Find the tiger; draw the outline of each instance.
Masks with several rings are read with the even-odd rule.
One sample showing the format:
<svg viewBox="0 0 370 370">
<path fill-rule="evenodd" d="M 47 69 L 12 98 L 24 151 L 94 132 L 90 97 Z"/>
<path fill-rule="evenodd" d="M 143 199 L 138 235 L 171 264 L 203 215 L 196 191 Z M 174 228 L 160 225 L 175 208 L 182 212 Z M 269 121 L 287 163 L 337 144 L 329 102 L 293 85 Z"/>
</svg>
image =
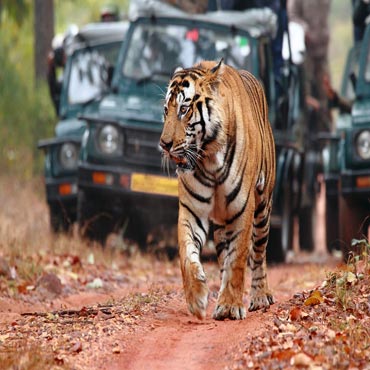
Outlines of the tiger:
<svg viewBox="0 0 370 370">
<path fill-rule="evenodd" d="M 178 180 L 179 211 L 177 224 L 179 256 L 184 292 L 189 312 L 200 319 L 205 319 L 209 293 L 204 269 L 201 262 L 201 251 L 208 239 L 208 232 L 212 223 L 214 244 L 221 276 L 220 287 L 212 317 L 217 320 L 231 319 L 236 320 L 246 319 L 246 309 L 243 303 L 247 265 L 251 271 L 251 283 L 249 311 L 270 307 L 275 302 L 267 280 L 266 249 L 268 241 L 273 190 L 275 181 L 275 144 L 269 119 L 267 103 L 262 84 L 248 71 L 236 69 L 221 61 L 203 61 L 188 68 L 177 68 L 170 80 L 164 100 L 163 127 L 159 142 L 164 162 L 168 167 L 170 160 L 175 161 Z"/>
</svg>

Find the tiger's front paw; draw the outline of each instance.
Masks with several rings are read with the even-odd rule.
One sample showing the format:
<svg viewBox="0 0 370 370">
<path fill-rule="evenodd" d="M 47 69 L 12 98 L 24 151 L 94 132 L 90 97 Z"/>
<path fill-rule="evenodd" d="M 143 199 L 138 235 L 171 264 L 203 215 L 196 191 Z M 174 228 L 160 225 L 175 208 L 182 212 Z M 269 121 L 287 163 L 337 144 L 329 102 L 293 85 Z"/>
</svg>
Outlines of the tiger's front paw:
<svg viewBox="0 0 370 370">
<path fill-rule="evenodd" d="M 188 272 L 185 277 L 184 284 L 185 293 L 186 299 L 188 305 L 189 311 L 199 319 L 203 320 L 206 316 L 206 311 L 208 304 L 208 298 L 209 292 L 206 281 L 206 277 L 201 267 L 193 264 Z"/>
<path fill-rule="evenodd" d="M 244 306 L 245 305 L 235 305 L 221 304 L 217 304 L 214 310 L 213 314 L 213 318 L 216 320 L 223 320 L 228 318 L 232 320 L 242 320 L 246 318 L 246 310 Z"/>
<path fill-rule="evenodd" d="M 259 309 L 268 308 L 273 304 L 275 303 L 275 301 L 271 293 L 269 292 L 265 293 L 251 294 L 250 300 L 249 311 L 254 311 Z"/>
</svg>

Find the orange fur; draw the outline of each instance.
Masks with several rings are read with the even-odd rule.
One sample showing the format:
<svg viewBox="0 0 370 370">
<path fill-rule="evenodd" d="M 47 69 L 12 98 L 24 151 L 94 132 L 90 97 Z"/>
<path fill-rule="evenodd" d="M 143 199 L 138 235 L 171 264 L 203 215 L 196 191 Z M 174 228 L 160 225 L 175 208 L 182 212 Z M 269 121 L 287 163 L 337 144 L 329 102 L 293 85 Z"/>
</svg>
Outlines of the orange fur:
<svg viewBox="0 0 370 370">
<path fill-rule="evenodd" d="M 220 62 L 205 61 L 191 68 L 176 71 L 169 84 L 165 103 L 164 126 L 160 141 L 166 159 L 174 160 L 178 164 L 179 190 L 179 208 L 178 231 L 179 251 L 185 294 L 189 309 L 196 317 L 205 318 L 208 294 L 205 275 L 200 259 L 201 248 L 207 240 L 210 223 L 214 224 L 214 237 L 221 273 L 221 285 L 218 300 L 213 315 L 214 319 L 243 319 L 246 315 L 243 300 L 246 266 L 248 262 L 252 272 L 252 281 L 249 310 L 267 307 L 274 302 L 268 287 L 266 273 L 266 250 L 272 201 L 272 195 L 275 179 L 275 150 L 271 127 L 268 120 L 268 110 L 262 86 L 249 72 L 236 70 Z"/>
</svg>

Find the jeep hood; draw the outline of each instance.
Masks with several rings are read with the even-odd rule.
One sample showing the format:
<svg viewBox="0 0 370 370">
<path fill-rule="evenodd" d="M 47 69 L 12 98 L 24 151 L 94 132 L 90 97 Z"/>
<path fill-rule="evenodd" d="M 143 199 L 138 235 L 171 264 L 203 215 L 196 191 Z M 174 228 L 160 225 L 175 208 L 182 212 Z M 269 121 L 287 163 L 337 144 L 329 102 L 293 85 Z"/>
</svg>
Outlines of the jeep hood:
<svg viewBox="0 0 370 370">
<path fill-rule="evenodd" d="M 85 130 L 86 126 L 86 122 L 77 118 L 71 118 L 63 120 L 62 120 L 57 123 L 55 130 L 55 136 L 59 138 L 64 137 L 78 137 L 82 138 L 82 136 Z"/>
<path fill-rule="evenodd" d="M 149 124 L 162 125 L 163 105 L 161 96 L 148 96 L 136 94 L 131 94 L 126 96 L 114 95 L 109 95 L 102 99 L 99 109 L 99 115 L 102 117 L 115 119 L 120 123 L 127 123 L 137 125 L 145 125 Z"/>
<path fill-rule="evenodd" d="M 352 108 L 352 117 L 353 125 L 357 126 L 358 125 L 366 125 L 370 127 L 370 99 L 363 99 L 355 102 Z"/>
<path fill-rule="evenodd" d="M 55 130 L 55 136 L 59 138 L 62 137 L 78 137 L 82 138 L 84 132 L 86 127 L 86 121 L 77 118 L 81 115 L 90 115 L 95 114 L 99 109 L 99 99 L 90 103 L 85 106 L 81 105 L 74 107 L 74 111 L 70 115 L 65 117 L 57 123 Z"/>
</svg>

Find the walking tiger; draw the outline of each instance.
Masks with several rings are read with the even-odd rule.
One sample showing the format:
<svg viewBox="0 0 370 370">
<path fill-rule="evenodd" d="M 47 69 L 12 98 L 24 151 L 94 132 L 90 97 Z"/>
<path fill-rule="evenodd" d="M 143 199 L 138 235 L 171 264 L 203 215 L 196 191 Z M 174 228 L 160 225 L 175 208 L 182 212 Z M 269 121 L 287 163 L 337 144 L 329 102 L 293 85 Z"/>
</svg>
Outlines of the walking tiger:
<svg viewBox="0 0 370 370">
<path fill-rule="evenodd" d="M 185 296 L 190 312 L 201 319 L 205 318 L 208 301 L 208 290 L 205 273 L 200 260 L 201 251 L 207 239 L 210 222 L 214 224 L 214 239 L 221 275 L 221 283 L 217 301 L 213 314 L 214 319 L 244 319 L 246 315 L 243 299 L 247 264 L 251 270 L 250 311 L 268 307 L 275 301 L 268 287 L 266 265 L 266 248 L 268 241 L 273 190 L 275 181 L 275 148 L 265 95 L 262 86 L 252 74 L 243 70 L 237 70 L 221 62 L 204 61 L 188 69 L 176 69 L 167 89 L 164 108 L 164 124 L 160 142 L 165 161 L 172 160 L 176 163 L 179 189 L 178 244 Z"/>
</svg>

